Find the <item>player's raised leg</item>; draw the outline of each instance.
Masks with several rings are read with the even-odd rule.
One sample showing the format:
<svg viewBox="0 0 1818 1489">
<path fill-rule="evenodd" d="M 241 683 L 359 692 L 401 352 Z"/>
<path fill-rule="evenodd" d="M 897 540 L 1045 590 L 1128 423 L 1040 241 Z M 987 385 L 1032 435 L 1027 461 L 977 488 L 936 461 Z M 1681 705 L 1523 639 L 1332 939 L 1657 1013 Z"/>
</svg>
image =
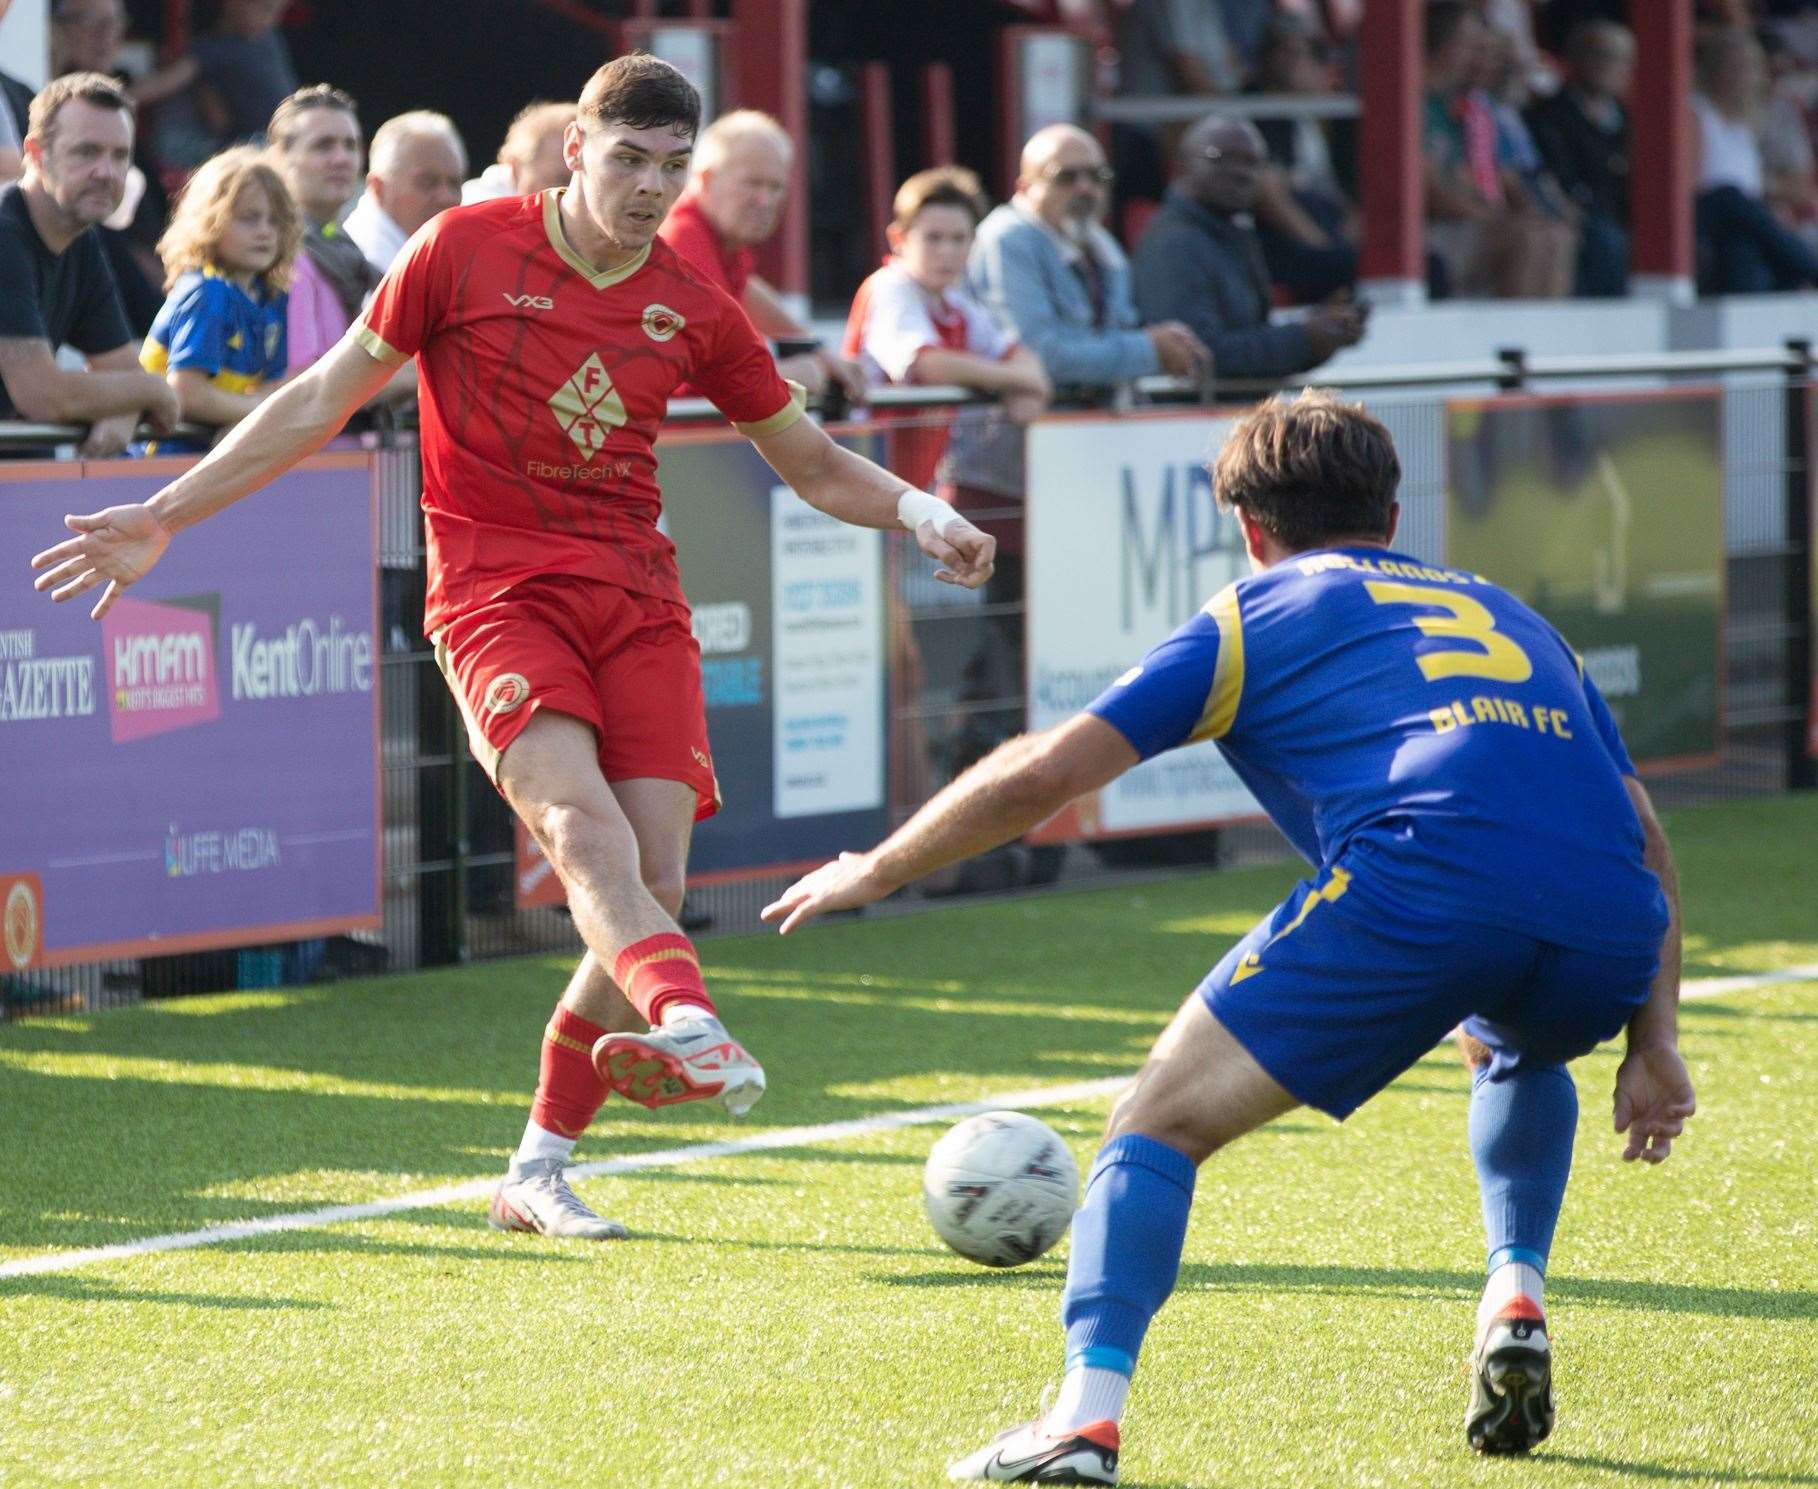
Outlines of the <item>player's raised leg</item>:
<svg viewBox="0 0 1818 1489">
<path fill-rule="evenodd" d="M 560 1177 L 562 1169 L 611 1089 L 593 1062 L 593 1048 L 610 1033 L 640 1032 L 648 1026 L 590 950 L 582 958 L 545 1030 L 536 1098 L 519 1147 L 492 1206 L 493 1223 L 509 1228 L 611 1240 L 627 1234 L 623 1226 L 593 1214 Z M 639 779 L 610 784 L 612 792 L 629 821 L 637 846 L 640 877 L 654 900 L 673 921 L 679 914 L 684 894 L 687 853 L 696 803 L 691 789 L 674 781 Z"/>
<path fill-rule="evenodd" d="M 620 1093 L 654 1107 L 716 1094 L 734 1115 L 742 1115 L 764 1093 L 764 1072 L 742 1047 L 726 1033 L 709 1000 L 673 999 L 648 1030 L 616 1023 L 596 1041 L 591 1054 L 599 1075 Z M 638 843 L 643 882 L 673 924 L 679 916 L 685 892 L 687 849 L 697 809 L 696 790 L 684 783 L 666 779 L 636 778 L 612 782 L 610 789 L 630 823 Z M 674 946 L 666 944 L 655 949 L 658 973 Z M 677 930 L 674 938 L 692 957 L 692 949 Z M 621 971 L 638 960 L 621 953 Z M 642 972 L 635 970 L 623 974 L 634 984 Z"/>
<path fill-rule="evenodd" d="M 1127 1391 L 1149 1322 L 1171 1293 L 1176 1279 L 1198 1166 L 1214 1151 L 1298 1104 L 1215 1018 L 1198 991 L 1187 1000 L 1112 1113 L 1106 1139 L 1088 1177 L 1084 1202 L 1074 1221 L 1063 1317 L 1066 1330 L 1065 1374 L 1058 1398 L 1045 1417 L 1011 1430 L 950 1468 L 953 1479 L 1096 1484 L 1116 1483 L 1119 1427 Z"/>
<path fill-rule="evenodd" d="M 612 981 L 651 1029 L 645 1036 L 616 1032 L 602 1024 L 590 1053 L 611 1088 L 646 1107 L 716 1096 L 734 1115 L 742 1115 L 761 1095 L 765 1086 L 761 1067 L 725 1032 L 706 989 L 695 950 L 645 882 L 637 832 L 623 802 L 630 801 L 654 842 L 663 836 L 656 824 L 693 809 L 690 788 L 666 781 L 623 782 L 609 788 L 599 767 L 593 730 L 573 717 L 544 710 L 527 723 L 502 759 L 499 782 L 563 882 L 575 924 L 600 966 L 611 966 Z M 667 837 L 679 850 L 670 876 L 678 893 L 685 836 L 673 831 Z M 616 1006 L 607 998 L 589 1007 L 606 1014 Z"/>
</svg>

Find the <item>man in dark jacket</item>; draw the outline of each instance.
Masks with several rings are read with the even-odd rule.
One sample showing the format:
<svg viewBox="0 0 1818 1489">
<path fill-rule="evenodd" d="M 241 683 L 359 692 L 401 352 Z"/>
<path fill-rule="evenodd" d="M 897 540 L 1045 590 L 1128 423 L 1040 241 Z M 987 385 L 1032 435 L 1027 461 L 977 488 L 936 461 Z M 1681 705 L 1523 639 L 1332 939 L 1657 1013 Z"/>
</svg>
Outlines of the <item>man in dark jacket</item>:
<svg viewBox="0 0 1818 1489">
<path fill-rule="evenodd" d="M 1592 20 L 1575 25 L 1565 45 L 1566 77 L 1562 88 L 1527 112 L 1527 123 L 1546 166 L 1581 212 L 1581 232 L 1577 263 L 1575 293 L 1582 296 L 1622 296 L 1627 290 L 1629 160 L 1628 120 L 1623 101 L 1634 77 L 1635 43 L 1626 27 L 1612 22 Z"/>
<path fill-rule="evenodd" d="M 1267 379 L 1284 377 L 1315 367 L 1362 337 L 1366 314 L 1357 306 L 1338 303 L 1316 306 L 1304 319 L 1276 324 L 1271 321 L 1272 288 L 1251 217 L 1267 155 L 1256 127 L 1242 120 L 1213 115 L 1194 126 L 1181 140 L 1178 176 L 1135 252 L 1134 267 L 1136 301 L 1146 322 L 1178 320 L 1190 327 L 1212 351 L 1215 374 L 1222 379 Z"/>
</svg>

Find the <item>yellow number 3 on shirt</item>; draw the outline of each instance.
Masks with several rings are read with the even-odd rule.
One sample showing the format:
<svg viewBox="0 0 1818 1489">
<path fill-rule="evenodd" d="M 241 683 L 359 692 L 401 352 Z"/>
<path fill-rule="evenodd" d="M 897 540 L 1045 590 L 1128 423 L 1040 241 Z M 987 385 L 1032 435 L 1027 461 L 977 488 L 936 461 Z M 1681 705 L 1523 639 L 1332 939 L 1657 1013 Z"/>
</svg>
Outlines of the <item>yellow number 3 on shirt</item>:
<svg viewBox="0 0 1818 1489">
<path fill-rule="evenodd" d="M 1402 604 L 1450 612 L 1442 616 L 1430 615 L 1417 617 L 1414 624 L 1427 636 L 1460 638 L 1483 650 L 1433 650 L 1416 658 L 1424 677 L 1431 682 L 1457 676 L 1479 677 L 1512 683 L 1528 680 L 1533 670 L 1530 658 L 1516 642 L 1495 630 L 1495 617 L 1478 601 L 1461 593 L 1436 587 L 1370 580 L 1364 587 L 1377 604 Z"/>
</svg>

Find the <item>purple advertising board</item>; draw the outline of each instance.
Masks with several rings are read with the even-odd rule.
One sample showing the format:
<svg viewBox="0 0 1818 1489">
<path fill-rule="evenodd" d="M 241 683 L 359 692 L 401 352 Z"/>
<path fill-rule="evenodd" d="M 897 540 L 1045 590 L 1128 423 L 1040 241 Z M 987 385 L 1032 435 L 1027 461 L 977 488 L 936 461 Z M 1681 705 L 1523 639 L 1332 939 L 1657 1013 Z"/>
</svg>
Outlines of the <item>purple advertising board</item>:
<svg viewBox="0 0 1818 1489">
<path fill-rule="evenodd" d="M 296 939 L 379 924 L 377 534 L 370 456 L 351 452 L 317 456 L 241 503 L 179 536 L 157 566 L 96 623 L 87 614 L 101 591 L 58 606 L 32 588 L 27 559 L 63 536 L 62 515 L 144 500 L 187 463 L 174 460 L 0 466 L 0 547 L 9 567 L 0 600 L 0 970 Z"/>
</svg>

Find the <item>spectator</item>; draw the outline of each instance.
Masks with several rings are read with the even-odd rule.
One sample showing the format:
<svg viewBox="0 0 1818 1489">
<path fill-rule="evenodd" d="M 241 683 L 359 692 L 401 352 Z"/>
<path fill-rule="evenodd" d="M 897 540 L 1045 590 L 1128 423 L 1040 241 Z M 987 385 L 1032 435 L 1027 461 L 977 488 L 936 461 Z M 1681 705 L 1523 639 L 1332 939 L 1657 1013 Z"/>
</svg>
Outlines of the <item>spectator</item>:
<svg viewBox="0 0 1818 1489">
<path fill-rule="evenodd" d="M 24 169 L 22 147 L 33 93 L 28 84 L 0 70 L 0 184 L 18 179 Z M 0 0 L 0 23 L 4 20 L 13 0 Z"/>
<path fill-rule="evenodd" d="M 164 382 L 141 371 L 116 290 L 92 228 L 120 206 L 133 140 L 132 102 L 112 80 L 98 74 L 72 74 L 51 82 L 32 100 L 23 147 L 25 170 L 19 183 L 0 189 L 0 417 L 88 425 L 82 453 L 91 456 L 113 455 L 127 446 L 142 415 L 162 433 L 174 426 L 178 414 L 175 395 Z M 55 350 L 66 343 L 89 358 L 87 371 L 60 368 Z"/>
<path fill-rule="evenodd" d="M 298 210 L 279 176 L 253 147 L 240 145 L 205 163 L 187 183 L 159 248 L 167 273 L 168 297 L 139 355 L 143 368 L 166 379 L 177 395 L 182 420 L 220 430 L 249 415 L 286 376 L 286 293 L 302 234 Z M 162 440 L 147 445 L 142 453 L 200 453 L 209 443 Z"/>
<path fill-rule="evenodd" d="M 1343 178 L 1353 173 L 1354 141 L 1347 136 L 1340 148 L 1325 120 L 1301 118 L 1257 121 L 1271 164 L 1261 178 L 1255 212 L 1258 235 L 1271 278 L 1299 302 L 1319 301 L 1353 286 L 1358 272 L 1356 210 Z M 1319 37 L 1303 19 L 1285 14 L 1276 17 L 1262 33 L 1254 91 L 1298 95 L 1330 94 L 1333 90 L 1332 73 Z"/>
<path fill-rule="evenodd" d="M 993 210 L 981 225 L 969 261 L 969 281 L 974 294 L 1033 351 L 1057 387 L 1099 388 L 1159 371 L 1190 378 L 1206 371 L 1210 356 L 1202 340 L 1178 320 L 1139 327 L 1126 256 L 1100 222 L 1113 176 L 1095 137 L 1075 126 L 1061 123 L 1039 130 L 1023 147 L 1014 199 Z"/>
<path fill-rule="evenodd" d="M 359 246 L 369 262 L 382 276 L 417 229 L 443 210 L 459 204 L 467 163 L 466 149 L 452 120 L 441 113 L 416 109 L 383 122 L 373 136 L 365 191 L 344 222 L 345 231 Z"/>
<path fill-rule="evenodd" d="M 300 210 L 303 247 L 294 267 L 287 312 L 288 370 L 293 373 L 316 362 L 346 331 L 381 278 L 342 224 L 359 188 L 363 144 L 354 98 L 339 89 L 321 83 L 291 94 L 276 109 L 267 128 L 274 163 Z"/>
<path fill-rule="evenodd" d="M 1118 90 L 1121 95 L 1141 98 L 1170 95 L 1231 94 L 1241 89 L 1249 70 L 1244 56 L 1233 42 L 1219 0 L 1130 0 L 1118 14 L 1114 34 L 1118 58 Z M 1168 134 L 1149 126 L 1118 124 L 1113 127 L 1112 143 L 1125 204 L 1132 198 L 1147 203 L 1159 198 L 1167 185 L 1166 159 Z"/>
<path fill-rule="evenodd" d="M 997 395 L 1020 421 L 1035 416 L 1045 406 L 1051 390 L 1039 360 L 991 317 L 962 287 L 968 254 L 984 210 L 981 186 L 972 172 L 956 167 L 941 167 L 911 176 L 895 194 L 893 220 L 887 230 L 892 256 L 859 287 L 849 316 L 843 354 L 860 362 L 872 382 L 954 384 Z"/>
<path fill-rule="evenodd" d="M 1250 220 L 1267 160 L 1260 133 L 1247 121 L 1214 115 L 1197 123 L 1181 140 L 1178 177 L 1137 248 L 1134 261 L 1136 299 L 1146 320 L 1180 319 L 1210 348 L 1213 365 L 1219 378 L 1272 379 L 1307 370 L 1362 338 L 1365 311 L 1349 303 L 1317 306 L 1301 321 L 1272 324 L 1270 283 L 1261 248 Z"/>
<path fill-rule="evenodd" d="M 1220 0 L 1129 0 L 1118 19 L 1116 36 L 1120 65 L 1120 92 L 1136 96 L 1234 93 L 1241 88 L 1248 70 L 1245 56 L 1233 42 Z"/>
<path fill-rule="evenodd" d="M 1701 266 L 1701 288 L 1717 294 L 1758 293 L 1792 289 L 1818 283 L 1818 253 L 1776 220 L 1764 199 L 1766 180 L 1756 122 L 1765 97 L 1767 68 L 1760 46 L 1746 29 L 1724 28 L 1702 36 L 1697 53 L 1697 89 L 1692 98 L 1697 150 L 1695 216 Z"/>
<path fill-rule="evenodd" d="M 987 597 L 1010 584 L 1013 599 L 1020 594 L 1020 571 L 1010 574 L 1005 563 L 1021 553 L 1021 512 L 1011 514 L 1007 524 L 990 522 L 977 515 L 980 509 L 1020 508 L 1023 497 L 1018 425 L 1044 410 L 1052 389 L 1039 360 L 963 289 L 967 257 L 984 210 L 981 187 L 973 172 L 946 166 L 912 175 L 897 192 L 888 236 L 892 257 L 861 284 L 852 304 L 842 352 L 862 366 L 871 382 L 948 383 L 997 396 L 1002 413 L 965 410 L 954 419 L 942 496 L 998 539 L 999 570 L 987 584 Z"/>
<path fill-rule="evenodd" d="M 526 106 L 512 120 L 494 163 L 462 187 L 463 204 L 509 196 L 522 196 L 569 184 L 572 174 L 565 160 L 565 129 L 576 117 L 573 103 L 538 101 Z"/>
<path fill-rule="evenodd" d="M 1810 245 L 1818 244 L 1818 159 L 1814 150 L 1814 126 L 1818 124 L 1818 73 L 1805 65 L 1777 28 L 1763 28 L 1758 35 L 1768 61 L 1770 83 L 1760 125 L 1767 200 L 1778 218 Z"/>
<path fill-rule="evenodd" d="M 50 62 L 53 76 L 74 71 L 93 71 L 121 78 L 118 59 L 128 31 L 128 20 L 123 0 L 55 0 L 51 10 Z"/>
<path fill-rule="evenodd" d="M 1624 102 L 1634 74 L 1635 44 L 1628 28 L 1608 21 L 1589 21 L 1572 28 L 1564 47 L 1565 79 L 1557 93 L 1530 108 L 1525 117 L 1544 162 L 1579 213 L 1580 237 L 1574 289 L 1579 296 L 1620 296 L 1626 293 L 1629 249 L 1629 158 L 1628 119 Z"/>
<path fill-rule="evenodd" d="M 199 164 L 227 144 L 263 141 L 262 130 L 281 101 L 298 87 L 294 64 L 277 24 L 289 0 L 221 0 L 213 29 L 194 40 L 184 57 L 141 81 L 133 90 L 141 105 L 183 97 L 168 123 L 160 115 L 159 154 L 174 168 Z"/>
<path fill-rule="evenodd" d="M 779 122 L 756 110 L 740 110 L 718 117 L 696 141 L 691 184 L 666 217 L 659 234 L 683 259 L 739 302 L 760 334 L 785 344 L 778 369 L 816 395 L 835 383 L 854 401 L 862 398 L 866 379 L 860 367 L 821 348 L 790 354 L 787 343 L 812 343 L 813 335 L 789 312 L 772 286 L 754 272 L 756 248 L 776 232 L 789 187 L 794 145 Z"/>
<path fill-rule="evenodd" d="M 509 125 L 495 160 L 462 184 L 462 204 L 524 195 L 569 183 L 572 175 L 565 162 L 565 129 L 574 116 L 573 106 L 554 101 L 536 100 L 521 109 Z"/>
<path fill-rule="evenodd" d="M 162 304 L 162 269 L 155 248 L 166 223 L 168 202 L 155 163 L 142 138 L 135 140 L 135 155 L 121 208 L 96 230 L 116 282 L 133 335 L 143 338 Z M 126 39 L 127 17 L 122 0 L 57 0 L 51 11 L 51 76 L 74 72 L 94 72 L 110 76 L 132 96 L 135 84 L 120 55 Z"/>
<path fill-rule="evenodd" d="M 1444 266 L 1444 288 L 1453 293 L 1515 297 L 1561 297 L 1571 284 L 1576 235 L 1570 226 L 1542 210 L 1512 166 L 1492 108 L 1480 88 L 1490 35 L 1466 0 L 1432 0 L 1425 13 L 1427 72 L 1426 129 L 1426 192 L 1430 245 Z"/>
</svg>

